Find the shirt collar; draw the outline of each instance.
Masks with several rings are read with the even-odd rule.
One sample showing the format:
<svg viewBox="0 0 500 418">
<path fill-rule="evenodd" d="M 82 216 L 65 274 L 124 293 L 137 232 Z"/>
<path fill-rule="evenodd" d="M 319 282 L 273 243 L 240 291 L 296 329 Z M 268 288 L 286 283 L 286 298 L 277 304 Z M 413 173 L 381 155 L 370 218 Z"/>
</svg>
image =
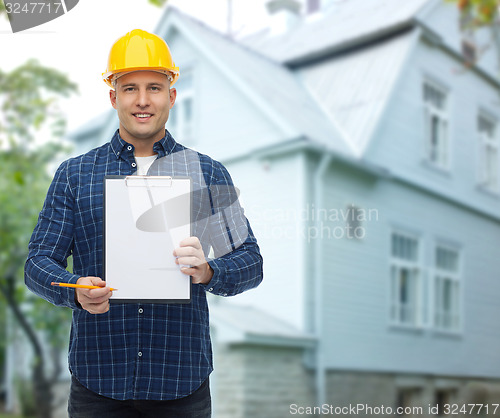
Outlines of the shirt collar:
<svg viewBox="0 0 500 418">
<path fill-rule="evenodd" d="M 162 157 L 169 154 L 173 152 L 177 144 L 173 137 L 172 136 L 168 131 L 169 130 L 165 130 L 165 135 L 161 140 L 154 144 L 153 149 L 153 151 L 157 152 L 159 157 Z"/>
<path fill-rule="evenodd" d="M 165 135 L 160 141 L 156 142 L 153 146 L 153 150 L 157 153 L 159 157 L 162 157 L 171 153 L 172 153 L 177 143 L 171 135 L 166 129 L 165 131 Z M 119 130 L 117 129 L 110 142 L 111 148 L 117 159 L 121 157 L 127 150 L 127 148 L 130 144 L 123 140 L 119 134 Z"/>
</svg>

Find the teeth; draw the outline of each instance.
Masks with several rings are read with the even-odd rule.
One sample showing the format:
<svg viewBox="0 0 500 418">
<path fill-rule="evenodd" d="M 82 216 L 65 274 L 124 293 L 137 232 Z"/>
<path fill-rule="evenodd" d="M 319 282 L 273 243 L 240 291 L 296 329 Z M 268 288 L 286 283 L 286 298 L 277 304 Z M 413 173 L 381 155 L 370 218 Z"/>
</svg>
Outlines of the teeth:
<svg viewBox="0 0 500 418">
<path fill-rule="evenodd" d="M 142 118 L 146 118 L 151 116 L 151 114 L 135 114 L 136 117 Z"/>
</svg>

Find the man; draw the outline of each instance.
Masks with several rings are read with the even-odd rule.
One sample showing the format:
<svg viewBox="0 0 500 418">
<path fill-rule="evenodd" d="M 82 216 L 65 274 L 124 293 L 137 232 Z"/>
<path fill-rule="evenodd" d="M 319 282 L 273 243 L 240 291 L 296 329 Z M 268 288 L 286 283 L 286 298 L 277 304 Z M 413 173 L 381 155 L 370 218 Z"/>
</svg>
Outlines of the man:
<svg viewBox="0 0 500 418">
<path fill-rule="evenodd" d="M 179 72 L 163 39 L 144 31 L 134 30 L 119 39 L 112 47 L 104 79 L 111 86 L 110 99 L 119 117 L 119 128 L 109 143 L 61 164 L 54 177 L 29 245 L 29 254 L 25 269 L 25 281 L 28 288 L 53 304 L 72 308 L 73 316 L 69 350 L 69 364 L 72 380 L 68 409 L 71 418 L 107 417 L 210 417 L 211 409 L 208 377 L 212 369 L 212 360 L 206 291 L 225 296 L 234 295 L 258 285 L 262 279 L 262 258 L 248 222 L 235 199 L 230 176 L 220 163 L 177 144 L 164 127 L 176 98 L 175 82 Z M 103 180 L 105 175 L 130 175 L 136 173 L 190 175 L 197 190 L 203 191 L 193 196 L 194 218 L 193 236 L 185 238 L 172 255 L 191 284 L 191 304 L 109 303 L 112 292 L 101 278 L 103 270 Z M 52 281 L 101 286 L 97 289 L 75 289 L 49 286 Z M 66 271 L 66 258 L 73 254 L 73 273 Z M 216 258 L 207 261 L 206 256 L 211 248 Z"/>
</svg>

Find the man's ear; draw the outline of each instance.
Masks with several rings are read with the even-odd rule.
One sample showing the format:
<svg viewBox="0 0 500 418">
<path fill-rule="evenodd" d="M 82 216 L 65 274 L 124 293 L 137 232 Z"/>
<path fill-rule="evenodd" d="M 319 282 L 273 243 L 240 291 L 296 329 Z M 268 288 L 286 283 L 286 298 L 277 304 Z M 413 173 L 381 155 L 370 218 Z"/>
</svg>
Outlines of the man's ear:
<svg viewBox="0 0 500 418">
<path fill-rule="evenodd" d="M 112 107 L 116 109 L 116 91 L 114 90 L 110 90 L 109 93 L 110 100 Z"/>
<path fill-rule="evenodd" d="M 175 88 L 171 88 L 170 91 L 170 110 L 173 107 L 176 99 L 176 93 L 177 93 Z"/>
</svg>

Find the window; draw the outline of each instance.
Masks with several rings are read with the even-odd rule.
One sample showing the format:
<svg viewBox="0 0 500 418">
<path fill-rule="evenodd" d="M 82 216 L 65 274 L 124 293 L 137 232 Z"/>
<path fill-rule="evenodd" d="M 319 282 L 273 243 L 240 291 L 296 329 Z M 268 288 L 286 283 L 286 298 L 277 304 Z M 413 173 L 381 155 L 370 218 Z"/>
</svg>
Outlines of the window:
<svg viewBox="0 0 500 418">
<path fill-rule="evenodd" d="M 419 244 L 417 239 L 413 237 L 398 233 L 393 233 L 391 239 L 391 297 L 390 318 L 393 323 L 405 325 L 416 326 L 421 322 L 420 316 L 420 277 L 419 254 Z"/>
<path fill-rule="evenodd" d="M 459 254 L 457 250 L 437 245 L 435 253 L 434 301 L 434 325 L 437 329 L 449 331 L 458 331 L 460 328 L 460 290 L 459 267 Z"/>
<path fill-rule="evenodd" d="M 448 120 L 446 111 L 447 107 L 447 96 L 444 90 L 428 82 L 425 82 L 423 92 L 425 108 L 425 146 L 426 159 L 434 165 L 440 168 L 447 169 L 449 164 Z"/>
<path fill-rule="evenodd" d="M 417 406 L 421 397 L 421 392 L 422 392 L 420 388 L 401 388 L 397 390 L 396 401 L 396 416 L 409 417 L 415 416 L 422 415 L 423 410 L 421 406 Z"/>
<path fill-rule="evenodd" d="M 362 209 L 351 204 L 352 205 L 347 206 L 346 213 L 346 229 L 347 233 L 346 235 L 348 239 L 360 239 L 365 236 L 365 232 L 362 225 L 362 221 L 364 218 L 364 214 Z"/>
<path fill-rule="evenodd" d="M 435 391 L 435 395 L 434 404 L 436 408 L 437 416 L 444 416 L 446 411 L 445 405 L 450 405 L 454 399 L 456 394 L 456 390 L 452 389 L 439 389 Z"/>
<path fill-rule="evenodd" d="M 484 115 L 479 115 L 478 120 L 479 146 L 478 177 L 479 185 L 491 191 L 498 192 L 498 171 L 499 167 L 498 163 L 499 155 L 499 145 L 497 135 L 497 125 L 493 119 L 491 119 Z"/>
<path fill-rule="evenodd" d="M 194 139 L 194 111 L 193 107 L 194 87 L 192 70 L 184 70 L 175 85 L 177 92 L 177 96 L 175 104 L 170 113 L 168 128 L 176 140 L 182 143 L 192 143 Z"/>
</svg>

